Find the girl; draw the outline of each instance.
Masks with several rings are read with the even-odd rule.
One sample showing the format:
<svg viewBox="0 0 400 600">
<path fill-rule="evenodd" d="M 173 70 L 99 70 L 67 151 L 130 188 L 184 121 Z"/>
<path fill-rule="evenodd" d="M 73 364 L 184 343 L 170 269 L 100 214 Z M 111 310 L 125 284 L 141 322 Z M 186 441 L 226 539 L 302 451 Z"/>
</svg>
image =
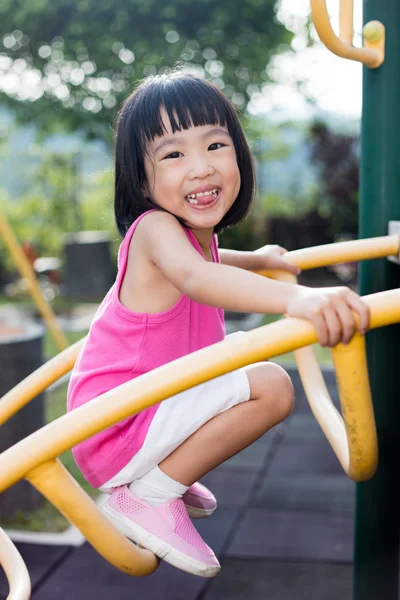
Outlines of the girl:
<svg viewBox="0 0 400 600">
<path fill-rule="evenodd" d="M 321 346 L 348 343 L 356 330 L 353 310 L 359 315 L 359 331 L 366 332 L 369 322 L 368 309 L 358 295 L 346 288 L 312 289 L 266 279 L 249 271 L 276 267 L 296 274 L 298 270 L 283 259 L 283 248 L 267 246 L 253 253 L 218 250 L 216 233 L 243 220 L 249 209 L 254 189 L 252 158 L 233 107 L 215 86 L 197 77 L 175 72 L 145 80 L 124 104 L 120 113 L 116 139 L 115 196 L 116 221 L 123 240 L 119 250 L 117 279 L 98 309 L 72 375 L 68 396 L 69 411 L 130 379 L 224 338 L 223 309 L 259 313 L 281 313 L 313 320 Z M 103 510 L 129 538 L 182 570 L 206 577 L 214 577 L 221 568 L 216 557 L 191 523 L 189 516 L 208 516 L 216 509 L 216 499 L 197 479 L 252 443 L 291 413 L 294 400 L 293 389 L 287 373 L 277 365 L 266 361 L 237 370 L 176 395 L 86 440 L 74 449 L 75 460 L 90 484 L 110 493 Z"/>
</svg>

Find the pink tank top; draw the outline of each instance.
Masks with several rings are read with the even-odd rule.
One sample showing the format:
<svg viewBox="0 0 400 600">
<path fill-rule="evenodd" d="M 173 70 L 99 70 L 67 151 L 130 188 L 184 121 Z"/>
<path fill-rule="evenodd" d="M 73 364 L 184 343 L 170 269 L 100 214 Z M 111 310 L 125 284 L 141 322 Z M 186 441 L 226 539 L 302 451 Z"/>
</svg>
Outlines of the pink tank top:
<svg viewBox="0 0 400 600">
<path fill-rule="evenodd" d="M 131 225 L 120 246 L 118 257 L 118 274 L 114 284 L 100 305 L 92 322 L 87 340 L 79 355 L 72 373 L 68 390 L 67 409 L 72 410 L 108 391 L 142 374 L 204 347 L 223 340 L 225 331 L 223 310 L 200 304 L 183 295 L 173 307 L 166 311 L 156 314 L 136 313 L 123 306 L 119 299 L 120 288 L 126 271 L 130 241 L 140 220 L 149 212 L 142 215 Z M 157 404 L 95 435 L 76 446 L 73 450 L 74 457 L 84 476 L 93 487 L 101 486 L 122 469 L 142 446 L 152 420 L 158 408 Z M 189 229 L 184 228 L 187 237 L 196 250 L 204 256 L 196 237 Z M 214 235 L 211 247 L 213 262 L 219 262 L 217 239 Z"/>
</svg>

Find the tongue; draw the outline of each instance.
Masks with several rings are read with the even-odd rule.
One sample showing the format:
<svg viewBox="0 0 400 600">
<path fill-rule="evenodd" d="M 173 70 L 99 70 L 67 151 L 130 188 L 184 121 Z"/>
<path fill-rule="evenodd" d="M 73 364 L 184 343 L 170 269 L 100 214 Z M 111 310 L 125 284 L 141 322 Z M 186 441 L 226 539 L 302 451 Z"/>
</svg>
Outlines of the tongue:
<svg viewBox="0 0 400 600">
<path fill-rule="evenodd" d="M 209 194 L 201 197 L 197 197 L 196 199 L 198 203 L 199 204 L 203 204 L 203 205 L 211 202 L 214 198 L 214 197 L 211 193 Z"/>
</svg>

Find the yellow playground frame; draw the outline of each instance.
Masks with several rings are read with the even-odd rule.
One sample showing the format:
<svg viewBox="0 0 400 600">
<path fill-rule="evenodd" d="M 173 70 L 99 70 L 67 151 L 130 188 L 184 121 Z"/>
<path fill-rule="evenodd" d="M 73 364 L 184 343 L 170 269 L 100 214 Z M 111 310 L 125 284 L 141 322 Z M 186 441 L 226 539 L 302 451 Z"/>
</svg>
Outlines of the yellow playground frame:
<svg viewBox="0 0 400 600">
<path fill-rule="evenodd" d="M 347 475 L 357 482 L 369 479 L 374 474 L 377 464 L 377 439 L 365 355 L 364 338 L 357 333 L 349 345 L 339 345 L 331 351 L 337 378 L 342 414 L 336 408 L 332 402 L 310 345 L 318 341 L 312 323 L 301 319 L 287 318 L 248 332 L 238 338 L 228 339 L 167 364 L 100 396 L 91 402 L 65 415 L 35 432 L 0 455 L 0 493 L 24 478 L 29 481 L 73 523 L 100 554 L 122 572 L 136 576 L 148 575 L 155 571 L 160 561 L 149 551 L 135 546 L 117 530 L 66 470 L 57 457 L 75 445 L 109 426 L 173 395 L 213 378 L 246 365 L 294 350 L 300 373 L 312 410 Z M 344 262 L 386 257 L 399 257 L 399 236 L 392 235 L 375 238 L 337 243 L 290 252 L 285 256 L 303 270 Z M 0 400 L 0 425 L 6 421 L 49 385 L 71 370 L 84 339 L 60 353 L 20 383 Z M 30 579 L 22 558 L 4 531 L 0 529 L 0 560 L 9 582 L 10 590 L 8 600 L 28 600 L 30 596 Z M 371 310 L 371 329 L 400 322 L 400 288 L 364 297 Z M 294 278 L 286 273 L 265 271 L 258 274 L 288 280 Z"/>
</svg>

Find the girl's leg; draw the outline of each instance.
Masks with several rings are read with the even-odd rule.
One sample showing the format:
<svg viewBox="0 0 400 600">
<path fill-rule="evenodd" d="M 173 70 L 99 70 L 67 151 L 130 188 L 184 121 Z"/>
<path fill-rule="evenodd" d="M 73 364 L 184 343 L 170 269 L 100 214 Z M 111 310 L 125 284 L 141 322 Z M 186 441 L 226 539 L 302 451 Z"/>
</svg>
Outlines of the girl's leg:
<svg viewBox="0 0 400 600">
<path fill-rule="evenodd" d="M 204 474 L 260 437 L 263 433 L 288 416 L 293 406 L 293 390 L 289 377 L 280 367 L 271 363 L 262 363 L 250 367 L 246 370 L 250 386 L 251 400 L 229 409 L 208 421 L 164 460 L 160 464 L 159 474 L 167 481 L 167 487 L 174 486 L 174 496 L 180 496 L 179 487 L 189 486 Z M 171 564 L 188 572 L 205 577 L 213 577 L 220 571 L 220 565 L 212 550 L 207 546 L 191 523 L 183 502 L 179 497 L 154 505 L 148 502 L 131 488 L 135 483 L 123 486 L 114 490 L 102 508 L 125 535 L 137 543 L 147 548 Z M 148 479 L 148 474 L 139 480 Z"/>
<path fill-rule="evenodd" d="M 288 417 L 294 407 L 294 393 L 291 381 L 286 372 L 276 364 L 268 362 L 251 365 L 245 369 L 250 385 L 250 400 L 227 410 L 207 422 L 164 460 L 159 465 L 160 469 L 173 480 L 187 486 L 191 485 L 205 474 L 255 441 L 271 428 Z"/>
</svg>

